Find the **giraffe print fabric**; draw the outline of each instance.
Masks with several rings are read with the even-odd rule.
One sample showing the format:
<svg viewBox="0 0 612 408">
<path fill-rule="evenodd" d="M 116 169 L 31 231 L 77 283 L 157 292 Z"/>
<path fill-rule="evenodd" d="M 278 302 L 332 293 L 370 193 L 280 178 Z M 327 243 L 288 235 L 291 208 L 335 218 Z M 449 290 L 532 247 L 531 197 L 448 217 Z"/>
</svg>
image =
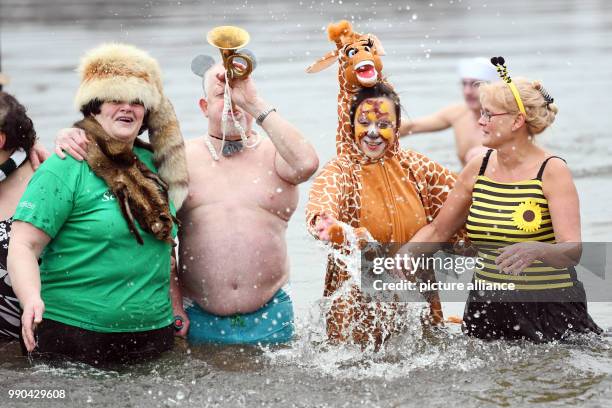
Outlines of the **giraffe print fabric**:
<svg viewBox="0 0 612 408">
<path fill-rule="evenodd" d="M 316 221 L 325 213 L 353 229 L 367 229 L 375 240 L 381 243 L 406 242 L 423 226 L 432 221 L 436 217 L 455 182 L 455 175 L 442 166 L 413 151 L 400 149 L 397 134 L 392 140 L 381 158 L 373 160 L 362 153 L 355 139 L 350 117 L 350 105 L 359 89 L 351 79 L 355 77 L 354 73 L 347 72 L 360 64 L 349 63 L 350 59 L 359 55 L 362 51 L 349 55 L 345 51 L 366 44 L 380 44 L 378 40 L 367 41 L 374 36 L 355 34 L 347 22 L 341 22 L 328 28 L 330 39 L 336 43 L 337 49 L 308 68 L 315 73 L 323 65 L 329 66 L 330 55 L 339 62 L 338 77 L 340 88 L 338 96 L 338 125 L 336 137 L 337 156 L 325 165 L 313 181 L 306 210 L 307 229 L 317 239 Z M 355 282 L 351 282 L 350 275 L 344 262 L 329 254 L 325 279 L 324 296 L 332 302 L 326 317 L 326 326 L 328 337 L 333 343 L 351 341 L 361 345 L 373 344 L 376 349 L 391 335 L 402 330 L 405 319 L 401 318 L 408 311 L 407 304 L 371 302 L 364 295 Z M 429 293 L 424 296 L 429 303 L 428 323 L 441 324 L 443 319 L 438 293 Z M 456 244 L 468 242 L 463 229 L 451 241 Z M 337 250 L 346 251 L 346 244 L 331 244 Z M 368 53 L 378 55 L 377 48 L 368 46 Z M 423 275 L 435 279 L 434 271 L 425 271 Z M 378 81 L 385 81 L 381 71 L 377 75 Z M 383 64 L 374 64 L 381 69 Z"/>
</svg>

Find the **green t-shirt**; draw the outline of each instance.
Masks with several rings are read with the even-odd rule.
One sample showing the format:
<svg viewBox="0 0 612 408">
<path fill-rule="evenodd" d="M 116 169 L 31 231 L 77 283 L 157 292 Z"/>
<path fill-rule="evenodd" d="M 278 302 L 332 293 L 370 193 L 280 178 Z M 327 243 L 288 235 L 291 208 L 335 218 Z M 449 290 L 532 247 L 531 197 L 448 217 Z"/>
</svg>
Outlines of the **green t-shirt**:
<svg viewBox="0 0 612 408">
<path fill-rule="evenodd" d="M 66 324 L 98 332 L 131 332 L 151 330 L 167 326 L 172 322 L 172 309 L 169 294 L 171 245 L 155 238 L 141 229 L 136 220 L 135 223 L 144 241 L 144 245 L 139 245 L 131 233 L 114 196 L 105 182 L 94 173 L 86 162 L 79 162 L 69 157 L 62 161 L 54 154 L 35 172 L 18 206 L 14 219 L 27 222 L 45 232 L 52 239 L 41 255 L 40 271 L 41 281 L 41 296 L 45 304 L 44 317 Z M 137 147 L 133 149 L 143 163 L 155 172 L 151 152 Z M 171 203 L 171 212 L 176 213 Z M 177 236 L 174 226 L 173 237 Z"/>
</svg>

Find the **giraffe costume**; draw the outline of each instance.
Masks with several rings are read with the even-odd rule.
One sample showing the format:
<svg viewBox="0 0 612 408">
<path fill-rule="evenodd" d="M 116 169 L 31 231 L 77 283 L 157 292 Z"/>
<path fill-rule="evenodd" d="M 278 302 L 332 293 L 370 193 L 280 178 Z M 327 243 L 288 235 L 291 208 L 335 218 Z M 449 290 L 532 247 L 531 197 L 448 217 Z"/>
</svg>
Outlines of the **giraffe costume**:
<svg viewBox="0 0 612 408">
<path fill-rule="evenodd" d="M 383 53 L 380 43 L 374 36 L 354 33 L 347 20 L 328 26 L 329 39 L 338 47 L 310 66 L 306 72 L 317 72 L 332 65 L 337 59 L 339 63 L 338 125 L 336 138 L 337 156 L 320 171 L 312 185 L 306 210 L 306 221 L 309 232 L 319 238 L 315 227 L 318 217 L 327 214 L 353 228 L 356 236 L 362 236 L 365 228 L 379 243 L 406 242 L 423 226 L 435 218 L 454 185 L 455 176 L 447 169 L 418 153 L 400 149 L 398 134 L 393 135 L 382 157 L 375 160 L 368 158 L 356 143 L 350 117 L 351 102 L 362 87 L 374 86 L 379 81 L 384 82 L 380 57 Z M 333 296 L 350 277 L 345 265 L 329 254 L 325 282 L 324 296 L 334 298 L 326 318 L 327 334 L 331 341 L 352 341 L 362 345 L 372 341 L 377 348 L 389 335 L 402 329 L 402 319 L 396 317 L 406 309 L 401 304 L 393 303 L 384 307 L 380 302 L 368 302 L 356 284 L 351 287 L 349 293 Z M 430 305 L 429 321 L 434 324 L 442 323 L 443 317 L 438 293 L 428 293 L 426 297 Z M 332 227 L 330 233 L 333 244 L 342 248 L 344 236 Z M 465 230 L 453 237 L 452 243 L 465 242 Z M 435 278 L 433 271 L 425 271 L 423 275 Z"/>
</svg>

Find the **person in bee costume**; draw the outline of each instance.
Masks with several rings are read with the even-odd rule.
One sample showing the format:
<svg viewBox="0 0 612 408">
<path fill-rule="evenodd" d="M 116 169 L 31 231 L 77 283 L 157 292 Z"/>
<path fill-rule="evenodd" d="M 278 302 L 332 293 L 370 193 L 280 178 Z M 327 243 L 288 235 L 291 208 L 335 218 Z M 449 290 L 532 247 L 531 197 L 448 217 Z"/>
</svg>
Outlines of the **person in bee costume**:
<svg viewBox="0 0 612 408">
<path fill-rule="evenodd" d="M 534 143 L 536 136 L 548 128 L 555 120 L 558 110 L 554 100 L 538 81 L 509 77 L 503 57 L 495 57 L 490 60 L 497 69 L 502 81 L 482 85 L 479 90 L 482 109 L 479 124 L 483 133 L 483 146 L 490 148 L 483 156 L 472 159 L 459 176 L 457 182 L 436 219 L 420 230 L 400 252 L 416 255 L 422 252 L 423 243 L 442 242 L 455 231 L 466 225 L 469 239 L 478 249 L 478 257 L 484 261 L 482 267 L 475 270 L 473 281 L 475 287 L 470 292 L 465 309 L 463 330 L 468 335 L 485 339 L 525 339 L 535 342 L 545 342 L 564 338 L 571 332 L 602 332 L 588 314 L 585 292 L 574 267 L 580 259 L 582 250 L 578 195 L 569 168 L 564 160 L 546 151 Z"/>
</svg>

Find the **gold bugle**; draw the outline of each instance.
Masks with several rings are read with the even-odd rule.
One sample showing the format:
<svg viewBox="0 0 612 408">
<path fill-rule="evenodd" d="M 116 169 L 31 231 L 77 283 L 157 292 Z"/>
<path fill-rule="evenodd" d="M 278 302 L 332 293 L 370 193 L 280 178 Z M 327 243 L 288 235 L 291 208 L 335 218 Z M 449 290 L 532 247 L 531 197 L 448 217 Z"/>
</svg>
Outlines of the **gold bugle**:
<svg viewBox="0 0 612 408">
<path fill-rule="evenodd" d="M 246 79 L 253 69 L 253 62 L 249 56 L 236 51 L 244 46 L 249 42 L 250 37 L 247 31 L 241 28 L 233 26 L 218 26 L 211 30 L 207 35 L 207 42 L 220 50 L 224 66 L 228 74 L 228 79 Z"/>
</svg>

